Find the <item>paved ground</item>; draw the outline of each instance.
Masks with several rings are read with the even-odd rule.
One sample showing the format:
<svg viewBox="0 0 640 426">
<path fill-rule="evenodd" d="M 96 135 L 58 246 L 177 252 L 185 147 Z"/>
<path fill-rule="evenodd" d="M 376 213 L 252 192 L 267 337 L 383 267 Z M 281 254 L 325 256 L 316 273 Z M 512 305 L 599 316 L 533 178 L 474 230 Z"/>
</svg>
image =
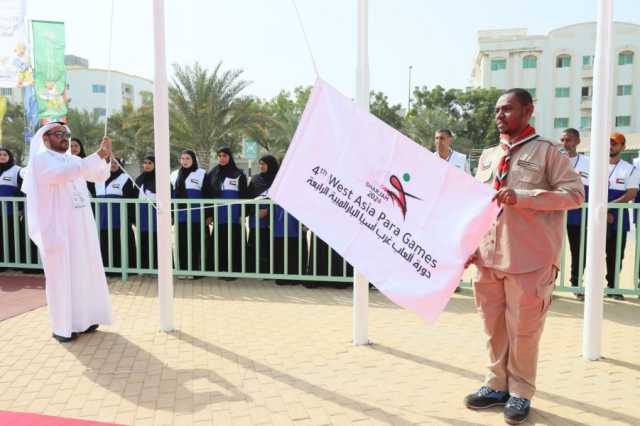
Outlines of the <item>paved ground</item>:
<svg viewBox="0 0 640 426">
<path fill-rule="evenodd" d="M 480 325 L 469 290 L 455 296 L 435 328 L 426 326 L 411 313 L 397 308 L 378 293 L 371 293 L 370 324 L 371 346 L 351 346 L 351 293 L 347 290 L 280 287 L 269 281 L 177 281 L 175 305 L 178 331 L 168 334 L 156 331 L 158 308 L 155 297 L 155 280 L 140 277 L 124 284 L 115 280 L 111 285 L 116 323 L 64 346 L 51 339 L 45 307 L 0 322 L 0 409 L 138 425 L 238 425 L 261 424 L 285 425 L 394 424 L 437 424 L 461 426 L 503 424 L 501 411 L 473 412 L 462 407 L 462 397 L 480 384 L 486 359 Z M 543 339 L 537 395 L 530 424 L 561 425 L 640 425 L 640 305 L 638 299 L 606 303 L 603 342 L 605 360 L 587 363 L 580 357 L 582 304 L 567 296 L 555 299 Z"/>
<path fill-rule="evenodd" d="M 13 272 L 0 275 L 0 321 L 23 313 L 40 307 L 44 306 L 46 302 L 45 296 L 44 275 L 17 275 L 20 273 Z"/>
</svg>

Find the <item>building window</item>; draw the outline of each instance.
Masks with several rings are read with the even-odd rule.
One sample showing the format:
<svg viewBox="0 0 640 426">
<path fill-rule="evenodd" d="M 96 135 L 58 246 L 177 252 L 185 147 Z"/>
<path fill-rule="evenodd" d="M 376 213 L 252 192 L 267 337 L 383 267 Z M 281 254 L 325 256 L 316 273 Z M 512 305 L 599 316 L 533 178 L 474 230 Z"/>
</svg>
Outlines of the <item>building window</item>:
<svg viewBox="0 0 640 426">
<path fill-rule="evenodd" d="M 122 86 L 122 90 L 123 96 L 132 96 L 134 92 L 133 90 L 133 86 L 129 84 L 123 83 Z"/>
<path fill-rule="evenodd" d="M 616 120 L 615 123 L 616 127 L 629 127 L 631 124 L 631 116 L 616 116 Z"/>
<path fill-rule="evenodd" d="M 491 62 L 491 70 L 494 71 L 506 69 L 506 59 L 492 59 Z"/>
<path fill-rule="evenodd" d="M 593 65 L 594 60 L 594 56 L 592 55 L 585 55 L 582 60 L 583 68 L 591 68 Z"/>
<path fill-rule="evenodd" d="M 98 116 L 99 117 L 105 117 L 106 115 L 106 109 L 104 108 L 94 108 L 93 110 L 94 114 Z"/>
<path fill-rule="evenodd" d="M 491 70 L 494 71 L 505 69 L 506 69 L 506 59 L 492 59 L 491 62 Z"/>
<path fill-rule="evenodd" d="M 618 85 L 617 88 L 617 96 L 627 96 L 632 94 L 632 85 Z"/>
<path fill-rule="evenodd" d="M 554 120 L 554 128 L 560 128 L 564 129 L 569 127 L 569 118 L 567 117 L 556 117 Z"/>
<path fill-rule="evenodd" d="M 581 98 L 584 99 L 590 99 L 592 96 L 592 87 L 590 86 L 582 86 L 581 89 Z"/>
<path fill-rule="evenodd" d="M 624 51 L 626 52 L 621 52 L 618 57 L 618 65 L 624 65 L 633 64 L 633 59 L 634 53 L 629 51 Z"/>
<path fill-rule="evenodd" d="M 582 130 L 586 130 L 591 128 L 591 117 L 589 116 L 582 116 L 581 118 L 580 125 L 580 129 Z"/>
<path fill-rule="evenodd" d="M 0 91 L 0 96 L 2 96 L 11 97 L 13 94 L 12 88 L 1 88 Z"/>
<path fill-rule="evenodd" d="M 571 65 L 571 56 L 567 55 L 559 55 L 556 59 L 556 67 L 559 68 L 563 68 L 570 67 Z"/>
<path fill-rule="evenodd" d="M 534 126 L 535 126 L 535 121 L 536 123 L 535 117 L 531 117 L 529 120 L 529 125 Z"/>
<path fill-rule="evenodd" d="M 532 68 L 536 68 L 537 64 L 537 57 L 532 55 L 528 55 L 523 58 L 523 68 L 527 69 Z"/>
<path fill-rule="evenodd" d="M 530 89 L 526 89 L 534 100 L 536 99 L 536 88 L 528 88 Z"/>
<path fill-rule="evenodd" d="M 570 88 L 568 87 L 559 87 L 555 89 L 555 97 L 558 98 L 566 98 L 570 96 Z"/>
<path fill-rule="evenodd" d="M 95 93 L 106 93 L 106 86 L 101 84 L 93 84 L 92 87 L 92 92 Z"/>
</svg>

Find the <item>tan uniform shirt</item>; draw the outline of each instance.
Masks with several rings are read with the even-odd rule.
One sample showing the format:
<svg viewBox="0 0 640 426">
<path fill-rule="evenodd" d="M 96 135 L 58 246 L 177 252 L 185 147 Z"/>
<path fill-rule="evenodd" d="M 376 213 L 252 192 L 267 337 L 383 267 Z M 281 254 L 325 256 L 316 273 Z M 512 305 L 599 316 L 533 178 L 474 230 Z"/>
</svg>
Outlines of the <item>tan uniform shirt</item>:
<svg viewBox="0 0 640 426">
<path fill-rule="evenodd" d="M 478 265 L 509 273 L 522 273 L 531 272 L 549 265 L 554 265 L 559 268 L 559 261 L 564 235 L 564 211 L 580 207 L 584 200 L 584 188 L 579 175 L 573 169 L 568 157 L 560 152 L 557 145 L 550 141 L 538 137 L 515 150 L 510 159 L 510 168 L 505 185 L 515 190 L 517 197 L 517 204 L 505 207 L 481 242 L 478 251 Z M 476 178 L 481 181 L 492 185 L 500 159 L 506 152 L 499 146 L 483 150 L 479 163 Z"/>
</svg>

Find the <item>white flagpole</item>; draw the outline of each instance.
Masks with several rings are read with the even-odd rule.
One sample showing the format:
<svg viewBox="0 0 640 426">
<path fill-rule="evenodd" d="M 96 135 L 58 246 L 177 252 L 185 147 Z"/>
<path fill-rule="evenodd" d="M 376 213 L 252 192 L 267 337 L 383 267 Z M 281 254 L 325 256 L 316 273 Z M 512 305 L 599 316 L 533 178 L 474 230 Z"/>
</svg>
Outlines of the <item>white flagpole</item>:
<svg viewBox="0 0 640 426">
<path fill-rule="evenodd" d="M 587 227 L 587 237 L 584 316 L 583 333 L 583 359 L 596 360 L 601 357 L 601 344 L 603 309 L 603 291 L 605 276 L 605 251 L 608 172 L 609 136 L 611 124 L 612 99 L 611 95 L 612 61 L 612 0 L 598 0 L 597 32 L 595 54 L 593 94 L 593 112 L 592 129 L 590 141 L 591 145 L 589 204 Z"/>
<path fill-rule="evenodd" d="M 368 52 L 368 0 L 358 0 L 357 15 L 358 24 L 357 27 L 357 59 L 356 82 L 356 101 L 359 106 L 369 111 L 369 75 Z M 364 345 L 368 344 L 368 309 L 369 295 L 368 280 L 356 271 L 354 271 L 353 294 L 353 345 Z"/>
<path fill-rule="evenodd" d="M 154 64 L 155 68 L 154 89 L 154 131 L 156 188 L 157 192 L 158 254 L 158 293 L 160 312 L 160 330 L 165 331 L 174 330 L 173 287 L 171 217 L 170 185 L 169 126 L 168 97 L 168 86 L 165 49 L 165 31 L 164 0 L 153 0 L 154 38 Z"/>
</svg>

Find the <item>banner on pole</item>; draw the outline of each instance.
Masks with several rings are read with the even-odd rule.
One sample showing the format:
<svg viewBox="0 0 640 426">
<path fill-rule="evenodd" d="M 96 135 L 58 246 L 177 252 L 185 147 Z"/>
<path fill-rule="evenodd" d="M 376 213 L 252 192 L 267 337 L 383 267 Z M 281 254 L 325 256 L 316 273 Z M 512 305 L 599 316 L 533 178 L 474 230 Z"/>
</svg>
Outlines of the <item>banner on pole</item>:
<svg viewBox="0 0 640 426">
<path fill-rule="evenodd" d="M 65 35 L 64 22 L 33 21 L 32 25 L 35 79 L 35 91 L 38 104 L 38 114 L 41 123 L 59 120 L 64 120 L 67 114 L 66 97 L 66 69 L 64 61 L 65 45 Z"/>
<path fill-rule="evenodd" d="M 3 131 L 4 117 L 6 113 L 7 109 L 7 100 L 4 96 L 0 96 L 0 146 L 2 146 L 3 142 Z"/>
<path fill-rule="evenodd" d="M 462 275 L 464 262 L 474 251 L 498 214 L 499 208 L 491 200 L 495 190 L 447 163 L 361 108 L 324 81 L 317 80 L 291 144 L 269 193 L 270 197 L 302 222 L 337 251 L 382 292 L 397 304 L 415 312 L 427 321 L 434 321 L 443 310 Z"/>
<path fill-rule="evenodd" d="M 25 0 L 0 0 L 0 36 L 0 87 L 7 88 L 21 87 L 21 82 L 25 77 L 23 67 L 23 61 L 28 61 L 28 53 L 26 41 L 26 33 L 24 24 L 25 14 Z"/>
</svg>

